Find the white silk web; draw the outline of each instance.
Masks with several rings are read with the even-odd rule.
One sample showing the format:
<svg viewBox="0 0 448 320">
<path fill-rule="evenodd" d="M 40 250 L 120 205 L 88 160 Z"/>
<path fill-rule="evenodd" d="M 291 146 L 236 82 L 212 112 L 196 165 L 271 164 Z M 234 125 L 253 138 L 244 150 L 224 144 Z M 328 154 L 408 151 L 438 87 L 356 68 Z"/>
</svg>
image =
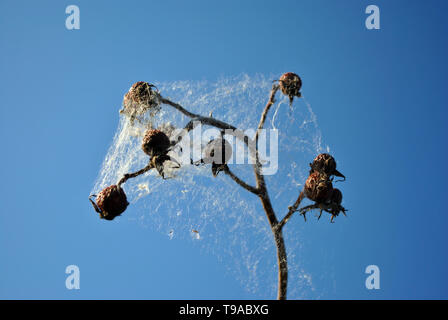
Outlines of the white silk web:
<svg viewBox="0 0 448 320">
<path fill-rule="evenodd" d="M 168 239 L 180 239 L 196 243 L 207 252 L 212 253 L 225 264 L 231 276 L 238 278 L 243 286 L 258 299 L 275 299 L 277 287 L 277 274 L 276 251 L 271 230 L 259 199 L 239 186 L 222 172 L 214 179 L 209 165 L 197 166 L 184 164 L 180 170 L 169 171 L 174 177 L 165 181 L 153 170 L 137 178 L 128 180 L 123 187 L 131 204 L 119 219 L 131 219 L 147 225 L 152 229 L 166 234 Z M 315 114 L 304 98 L 296 98 L 291 108 L 287 97 L 278 92 L 275 105 L 271 109 L 265 125 L 269 135 L 278 134 L 278 144 L 267 145 L 267 156 L 275 154 L 274 148 L 278 148 L 278 169 L 276 173 L 265 177 L 274 208 L 279 219 L 286 214 L 288 206 L 294 203 L 310 170 L 308 165 L 318 153 L 329 150 L 323 144 Z M 162 96 L 178 103 L 191 112 L 205 116 L 212 113 L 214 118 L 222 120 L 243 130 L 255 130 L 272 87 L 273 76 L 268 77 L 261 75 L 249 76 L 245 74 L 230 78 L 223 78 L 215 82 L 201 81 L 179 81 L 155 83 Z M 137 171 L 147 165 L 149 157 L 141 150 L 141 140 L 148 126 L 161 128 L 167 133 L 173 128 L 182 128 L 191 120 L 168 105 L 162 105 L 160 112 L 153 118 L 148 117 L 142 122 L 136 121 L 132 126 L 128 119 L 122 115 L 112 143 L 106 155 L 92 191 L 95 195 L 105 187 L 116 183 L 126 173 Z M 300 228 L 288 226 L 284 232 L 288 252 L 289 274 L 288 298 L 316 298 L 311 271 L 306 271 L 300 261 L 301 240 Z M 231 170 L 250 185 L 255 185 L 252 164 L 229 164 Z M 291 219 L 288 224 L 302 224 L 303 219 Z M 195 145 L 196 152 L 202 146 Z M 207 141 L 204 137 L 203 146 Z"/>
</svg>

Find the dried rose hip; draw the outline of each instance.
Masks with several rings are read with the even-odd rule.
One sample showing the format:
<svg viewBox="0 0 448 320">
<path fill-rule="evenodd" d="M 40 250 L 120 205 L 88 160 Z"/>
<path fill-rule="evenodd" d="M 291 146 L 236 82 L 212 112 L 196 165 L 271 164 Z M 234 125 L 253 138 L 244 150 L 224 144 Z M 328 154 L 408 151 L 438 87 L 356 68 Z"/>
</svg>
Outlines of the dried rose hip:
<svg viewBox="0 0 448 320">
<path fill-rule="evenodd" d="M 207 164 L 213 163 L 218 164 L 223 164 L 227 163 L 230 159 L 232 155 L 232 147 L 227 140 L 222 138 L 217 138 L 219 139 L 214 139 L 208 142 L 205 148 L 204 153 L 203 162 Z"/>
<path fill-rule="evenodd" d="M 291 72 L 287 72 L 280 77 L 279 82 L 280 88 L 283 94 L 284 94 L 289 97 L 290 101 L 291 105 L 294 97 L 301 97 L 300 88 L 301 90 L 302 82 L 300 78 L 297 74 Z"/>
<path fill-rule="evenodd" d="M 155 86 L 146 82 L 140 81 L 133 84 L 129 90 L 125 95 L 123 101 L 123 109 L 119 112 L 126 115 L 130 118 L 132 122 L 137 118 L 141 117 L 149 110 L 151 113 L 151 115 L 155 115 L 160 109 L 159 96 L 157 92 L 152 89 L 156 87 Z"/>
<path fill-rule="evenodd" d="M 207 164 L 212 164 L 212 173 L 215 178 L 218 174 L 218 173 L 226 168 L 226 164 L 230 159 L 232 155 L 232 147 L 226 139 L 223 138 L 213 139 L 213 140 L 209 141 L 205 148 L 204 152 L 204 156 L 201 162 Z"/>
<path fill-rule="evenodd" d="M 338 171 L 336 169 L 336 162 L 334 158 L 334 157 L 327 153 L 322 153 L 317 156 L 310 165 L 311 169 L 311 173 L 315 171 L 323 173 L 329 176 L 333 175 L 344 178 L 346 177 Z"/>
<path fill-rule="evenodd" d="M 327 175 L 316 172 L 312 172 L 306 181 L 304 190 L 307 197 L 311 200 L 320 203 L 326 202 L 331 196 L 333 188 L 332 189 L 332 184 L 330 180 Z"/>
<path fill-rule="evenodd" d="M 102 190 L 96 197 L 96 203 L 89 199 L 97 212 L 99 213 L 101 218 L 108 220 L 112 220 L 116 217 L 122 214 L 126 209 L 129 204 L 127 200 L 126 194 L 122 188 L 116 185 L 111 185 Z"/>
<path fill-rule="evenodd" d="M 150 129 L 147 130 L 143 139 L 142 148 L 145 153 L 151 157 L 159 155 L 164 155 L 167 153 L 170 146 L 170 141 L 167 135 L 163 132 L 157 129 Z"/>
<path fill-rule="evenodd" d="M 342 193 L 339 189 L 335 188 L 333 188 L 331 196 L 330 201 L 332 204 L 341 205 L 343 197 Z"/>
</svg>

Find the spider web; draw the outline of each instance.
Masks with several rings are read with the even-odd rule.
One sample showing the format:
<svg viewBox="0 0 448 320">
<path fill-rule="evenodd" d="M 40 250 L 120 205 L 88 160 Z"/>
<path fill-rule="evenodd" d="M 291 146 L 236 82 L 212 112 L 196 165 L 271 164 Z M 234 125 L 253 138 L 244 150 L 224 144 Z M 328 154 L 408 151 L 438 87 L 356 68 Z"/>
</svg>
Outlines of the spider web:
<svg viewBox="0 0 448 320">
<path fill-rule="evenodd" d="M 199 166 L 185 165 L 181 169 L 169 172 L 174 178 L 164 180 L 153 170 L 122 185 L 131 204 L 120 219 L 134 220 L 166 235 L 168 239 L 182 239 L 198 245 L 205 251 L 213 254 L 224 264 L 231 275 L 240 280 L 242 286 L 260 300 L 276 298 L 277 282 L 276 250 L 271 231 L 259 199 L 239 186 L 223 173 L 213 179 L 209 165 Z M 279 220 L 286 214 L 288 206 L 294 203 L 308 174 L 308 165 L 318 153 L 330 150 L 323 146 L 322 138 L 315 115 L 310 105 L 304 98 L 296 99 L 290 108 L 288 98 L 279 92 L 276 101 L 269 114 L 265 127 L 273 130 L 268 134 L 278 134 L 278 172 L 265 177 L 273 206 Z M 271 89 L 274 76 L 244 74 L 234 77 L 221 78 L 217 81 L 179 81 L 155 83 L 162 96 L 180 104 L 191 112 L 207 116 L 212 112 L 214 117 L 244 130 L 248 129 L 255 130 Z M 141 169 L 148 163 L 148 157 L 141 149 L 141 140 L 147 127 L 159 127 L 169 134 L 172 128 L 183 128 L 190 119 L 168 106 L 163 105 L 161 111 L 154 117 L 146 117 L 143 121 L 132 124 L 122 115 L 113 140 L 91 192 L 96 194 L 105 187 L 116 183 L 124 174 Z M 291 219 L 284 231 L 288 255 L 289 273 L 288 298 L 312 298 L 317 296 L 311 274 L 300 262 L 301 246 L 299 219 Z M 228 164 L 232 171 L 251 185 L 255 185 L 252 164 Z M 194 145 L 193 149 L 200 152 L 202 146 Z M 238 143 L 233 142 L 234 150 Z"/>
</svg>

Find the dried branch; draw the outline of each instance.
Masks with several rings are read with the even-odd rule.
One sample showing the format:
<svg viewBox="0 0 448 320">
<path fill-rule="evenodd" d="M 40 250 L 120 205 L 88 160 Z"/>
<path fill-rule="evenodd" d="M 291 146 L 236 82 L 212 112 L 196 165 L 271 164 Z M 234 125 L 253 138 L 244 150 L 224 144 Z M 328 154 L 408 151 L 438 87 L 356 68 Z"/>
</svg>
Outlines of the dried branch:
<svg viewBox="0 0 448 320">
<path fill-rule="evenodd" d="M 264 177 L 261 171 L 261 165 L 258 150 L 258 138 L 260 133 L 263 128 L 269 111 L 275 100 L 275 96 L 279 88 L 279 85 L 274 84 L 271 90 L 270 96 L 262 114 L 257 130 L 255 138 L 255 142 L 257 150 L 256 154 L 256 162 L 254 166 L 254 171 L 258 189 L 262 192 L 259 196 L 274 236 L 277 250 L 278 274 L 278 291 L 277 300 L 285 300 L 287 297 L 287 288 L 288 270 L 286 249 L 281 228 L 278 227 L 278 221 L 269 196 Z"/>
<path fill-rule="evenodd" d="M 142 169 L 137 171 L 133 173 L 125 174 L 119 181 L 117 185 L 120 186 L 128 180 L 128 179 L 133 178 L 134 178 L 141 175 L 154 168 L 155 167 L 152 161 L 150 161 L 147 166 Z"/>
<path fill-rule="evenodd" d="M 184 108 L 179 104 L 171 101 L 168 99 L 164 98 L 160 95 L 160 102 L 164 104 L 172 106 L 183 114 L 192 119 L 201 122 L 201 123 L 206 124 L 225 130 L 232 130 L 236 131 L 238 129 L 237 128 L 222 121 L 216 119 L 212 117 L 206 117 L 192 113 Z"/>
<path fill-rule="evenodd" d="M 279 85 L 275 84 L 273 84 L 268 102 L 265 107 L 262 114 L 257 130 L 255 137 L 255 141 L 257 145 L 257 149 L 258 147 L 258 138 L 260 133 L 264 126 L 265 120 L 266 122 L 267 115 L 271 107 L 275 102 L 275 96 L 277 92 L 279 89 Z"/>
<path fill-rule="evenodd" d="M 280 229 L 285 225 L 295 212 L 297 212 L 299 206 L 301 202 L 305 197 L 305 195 L 304 191 L 301 191 L 298 197 L 293 206 L 288 207 L 289 210 L 285 217 L 281 220 L 278 226 Z"/>
<path fill-rule="evenodd" d="M 188 132 L 194 129 L 195 125 L 199 123 L 206 125 L 212 126 L 225 131 L 225 133 L 233 136 L 244 143 L 248 148 L 254 158 L 256 157 L 256 149 L 252 143 L 252 139 L 248 136 L 241 130 L 232 125 L 220 120 L 218 120 L 213 117 L 205 117 L 191 112 L 187 110 L 179 104 L 171 101 L 167 99 L 160 96 L 159 101 L 164 104 L 168 105 L 176 109 L 191 119 L 184 129 Z M 178 137 L 176 143 L 178 143 L 182 137 Z"/>
<path fill-rule="evenodd" d="M 260 194 L 260 190 L 254 187 L 249 185 L 234 174 L 227 165 L 225 165 L 223 171 L 232 178 L 235 182 L 248 191 L 255 194 L 255 195 L 259 195 Z"/>
</svg>

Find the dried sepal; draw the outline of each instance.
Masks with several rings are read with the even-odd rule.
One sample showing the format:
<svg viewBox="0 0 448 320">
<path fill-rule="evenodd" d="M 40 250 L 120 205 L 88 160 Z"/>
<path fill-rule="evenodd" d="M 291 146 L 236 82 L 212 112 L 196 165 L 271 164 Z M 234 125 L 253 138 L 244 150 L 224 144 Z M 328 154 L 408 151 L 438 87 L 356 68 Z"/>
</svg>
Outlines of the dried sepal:
<svg viewBox="0 0 448 320">
<path fill-rule="evenodd" d="M 170 156 L 166 154 L 160 154 L 162 155 L 157 155 L 152 157 L 151 160 L 152 167 L 156 169 L 160 176 L 164 179 L 170 178 L 171 177 L 166 177 L 166 170 L 167 168 L 172 169 L 178 169 L 182 166 L 181 165 L 177 160 Z M 175 164 L 175 166 L 166 167 L 168 162 Z"/>
</svg>

